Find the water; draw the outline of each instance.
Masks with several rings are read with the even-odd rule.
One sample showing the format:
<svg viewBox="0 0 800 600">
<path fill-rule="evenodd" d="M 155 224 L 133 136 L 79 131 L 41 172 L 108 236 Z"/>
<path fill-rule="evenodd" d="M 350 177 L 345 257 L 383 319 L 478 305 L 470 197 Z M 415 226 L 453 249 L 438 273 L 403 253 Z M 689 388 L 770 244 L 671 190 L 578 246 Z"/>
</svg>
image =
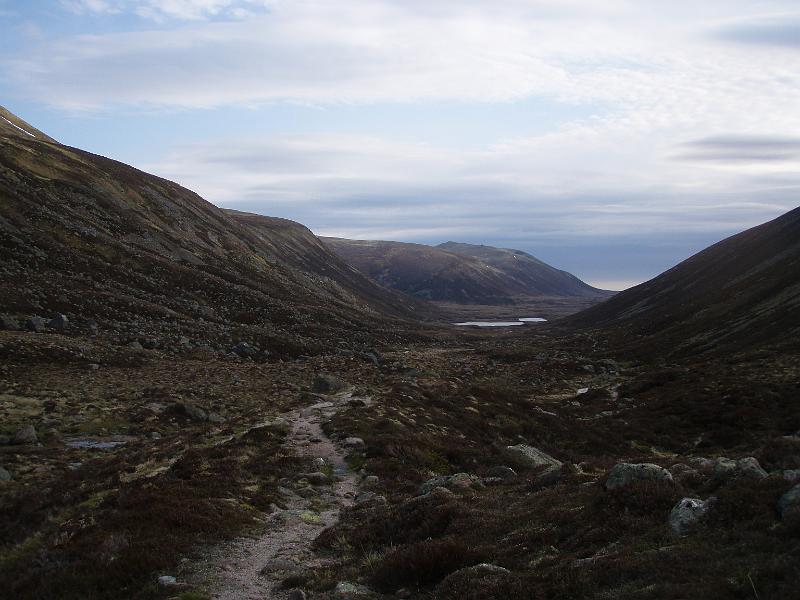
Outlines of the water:
<svg viewBox="0 0 800 600">
<path fill-rule="evenodd" d="M 529 317 L 525 318 L 519 318 L 515 321 L 473 321 L 454 323 L 454 325 L 459 326 L 492 327 L 502 327 L 521 326 L 530 323 L 546 322 L 547 319 L 536 317 Z"/>
</svg>

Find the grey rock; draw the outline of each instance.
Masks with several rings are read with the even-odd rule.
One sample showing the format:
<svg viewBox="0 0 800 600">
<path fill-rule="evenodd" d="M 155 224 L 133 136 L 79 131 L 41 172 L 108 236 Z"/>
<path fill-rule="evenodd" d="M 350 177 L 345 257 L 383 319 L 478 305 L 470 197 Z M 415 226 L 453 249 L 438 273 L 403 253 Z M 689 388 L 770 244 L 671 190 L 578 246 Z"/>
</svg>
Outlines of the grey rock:
<svg viewBox="0 0 800 600">
<path fill-rule="evenodd" d="M 201 408 L 189 403 L 176 402 L 172 406 L 172 411 L 180 415 L 186 416 L 194 421 L 203 422 L 208 420 L 208 413 Z"/>
<path fill-rule="evenodd" d="M 357 437 L 347 437 L 344 441 L 344 445 L 349 448 L 355 449 L 359 449 L 364 448 L 365 444 L 364 439 Z"/>
<path fill-rule="evenodd" d="M 673 479 L 672 474 L 661 466 L 650 463 L 618 463 L 613 467 L 605 484 L 606 490 L 611 490 L 626 487 L 636 482 L 647 481 L 665 482 L 672 483 Z"/>
<path fill-rule="evenodd" d="M 66 330 L 69 326 L 69 320 L 67 316 L 62 314 L 59 314 L 49 321 L 48 326 L 50 328 L 58 331 L 62 331 Z"/>
<path fill-rule="evenodd" d="M 375 597 L 374 592 L 365 586 L 347 582 L 338 582 L 334 590 L 334 598 L 338 600 L 359 600 L 373 598 Z"/>
<path fill-rule="evenodd" d="M 287 600 L 306 600 L 307 597 L 304 591 L 299 589 L 293 589 L 288 592 L 287 596 Z"/>
<path fill-rule="evenodd" d="M 346 383 L 337 377 L 327 374 L 319 374 L 315 376 L 312 385 L 312 390 L 317 393 L 332 394 L 342 391 L 347 387 Z"/>
<path fill-rule="evenodd" d="M 480 486 L 480 479 L 473 475 L 465 473 L 458 473 L 450 476 L 441 476 L 435 477 L 423 483 L 419 490 L 419 495 L 425 495 L 430 493 L 437 488 L 444 488 L 449 490 L 454 489 L 468 489 Z"/>
<path fill-rule="evenodd" d="M 312 461 L 312 464 L 319 470 L 325 468 L 327 464 L 324 458 L 318 457 Z"/>
<path fill-rule="evenodd" d="M 12 477 L 9 471 L 2 467 L 0 467 L 0 482 L 5 481 L 9 481 L 13 478 Z"/>
<path fill-rule="evenodd" d="M 521 467 L 530 469 L 543 467 L 549 470 L 560 470 L 562 466 L 562 462 L 536 448 L 525 444 L 520 444 L 513 446 L 507 446 L 505 451 L 507 456 L 516 465 Z"/>
<path fill-rule="evenodd" d="M 92 319 L 90 319 L 86 322 L 86 326 L 89 331 L 90 335 L 95 335 L 99 332 L 99 327 L 96 321 Z"/>
<path fill-rule="evenodd" d="M 800 515 L 800 484 L 797 484 L 784 494 L 781 497 L 778 502 L 778 508 L 781 519 L 784 519 L 791 516 L 796 516 Z"/>
<path fill-rule="evenodd" d="M 34 425 L 29 425 L 17 431 L 13 439 L 13 444 L 22 445 L 38 444 L 38 437 Z"/>
<path fill-rule="evenodd" d="M 163 587 L 174 587 L 177 583 L 177 579 L 173 576 L 166 575 L 158 576 L 158 584 Z"/>
<path fill-rule="evenodd" d="M 364 353 L 364 358 L 372 363 L 377 367 L 381 365 L 383 361 L 381 356 L 376 350 L 370 350 Z"/>
<path fill-rule="evenodd" d="M 127 347 L 132 349 L 135 350 L 143 350 L 143 347 L 141 343 L 135 340 L 130 342 L 127 345 Z"/>
<path fill-rule="evenodd" d="M 782 477 L 787 481 L 791 483 L 796 483 L 800 482 L 800 469 L 794 469 L 792 470 L 784 470 L 782 473 Z"/>
<path fill-rule="evenodd" d="M 25 327 L 28 331 L 35 332 L 44 332 L 47 322 L 44 318 L 38 316 L 34 316 L 26 321 Z"/>
<path fill-rule="evenodd" d="M 703 517 L 708 511 L 709 507 L 709 503 L 696 498 L 683 498 L 674 506 L 669 515 L 668 522 L 673 531 L 679 535 L 684 535 L 689 528 Z"/>
<path fill-rule="evenodd" d="M 234 346 L 230 351 L 240 357 L 249 357 L 253 356 L 257 354 L 257 350 L 252 346 L 246 342 L 240 342 Z"/>
<path fill-rule="evenodd" d="M 723 457 L 719 457 L 714 464 L 714 477 L 718 479 L 723 479 L 734 475 L 736 471 L 737 467 L 736 461 Z"/>
<path fill-rule="evenodd" d="M 261 574 L 267 574 L 279 572 L 290 573 L 300 570 L 300 566 L 293 561 L 283 558 L 275 558 L 267 561 L 263 568 L 260 570 Z"/>
<path fill-rule="evenodd" d="M 272 429 L 282 434 L 288 434 L 291 430 L 291 424 L 285 419 L 280 417 L 273 420 L 268 426 Z"/>
<path fill-rule="evenodd" d="M 487 471 L 487 476 L 494 478 L 499 478 L 506 481 L 511 480 L 517 477 L 517 473 L 512 468 L 505 466 L 494 466 Z"/>
<path fill-rule="evenodd" d="M 302 475 L 307 481 L 313 485 L 326 485 L 330 483 L 330 479 L 325 473 L 319 472 L 315 472 Z"/>
<path fill-rule="evenodd" d="M 372 488 L 376 487 L 379 483 L 379 478 L 374 475 L 369 475 L 364 478 L 362 482 L 362 486 L 366 488 Z"/>
<path fill-rule="evenodd" d="M 738 460 L 736 463 L 737 470 L 737 474 L 743 477 L 756 480 L 768 477 L 768 473 L 762 468 L 756 458 L 752 457 L 747 457 Z"/>
</svg>

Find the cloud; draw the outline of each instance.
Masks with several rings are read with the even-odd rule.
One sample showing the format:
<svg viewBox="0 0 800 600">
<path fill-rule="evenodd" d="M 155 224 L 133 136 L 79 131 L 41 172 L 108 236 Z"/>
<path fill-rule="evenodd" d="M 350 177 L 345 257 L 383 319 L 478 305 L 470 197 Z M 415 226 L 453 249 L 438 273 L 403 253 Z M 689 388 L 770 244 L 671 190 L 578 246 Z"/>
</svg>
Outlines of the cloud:
<svg viewBox="0 0 800 600">
<path fill-rule="evenodd" d="M 270 0 L 141 0 L 137 1 L 125 0 L 60 0 L 61 5 L 67 10 L 77 14 L 119 14 L 125 12 L 130 12 L 143 18 L 159 22 L 169 19 L 180 20 L 202 20 L 216 17 L 243 18 L 252 14 L 253 10 L 264 10 L 271 4 Z"/>
<path fill-rule="evenodd" d="M 764 17 L 736 22 L 719 28 L 714 32 L 715 36 L 723 40 L 743 44 L 782 47 L 800 49 L 800 14 L 795 13 L 785 15 Z"/>
<path fill-rule="evenodd" d="M 784 136 L 752 135 L 719 135 L 685 143 L 684 147 L 687 151 L 677 157 L 682 160 L 697 161 L 706 161 L 726 163 L 781 162 L 800 160 L 800 137 Z"/>
</svg>

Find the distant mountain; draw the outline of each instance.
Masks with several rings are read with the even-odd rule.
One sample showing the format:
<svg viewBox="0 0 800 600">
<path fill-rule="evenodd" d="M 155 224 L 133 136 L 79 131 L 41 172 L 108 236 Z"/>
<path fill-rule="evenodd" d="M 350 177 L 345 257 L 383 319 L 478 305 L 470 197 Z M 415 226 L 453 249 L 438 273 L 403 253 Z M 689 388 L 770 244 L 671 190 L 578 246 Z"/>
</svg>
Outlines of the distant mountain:
<svg viewBox="0 0 800 600">
<path fill-rule="evenodd" d="M 580 326 L 606 327 L 628 340 L 664 352 L 699 352 L 713 350 L 736 351 L 772 343 L 800 345 L 800 207 L 776 219 L 728 238 L 704 250 L 652 280 L 618 294 L 613 298 L 567 319 L 565 323 Z"/>
<path fill-rule="evenodd" d="M 570 274 L 556 269 L 523 252 L 451 242 L 437 246 L 386 241 L 349 240 L 338 238 L 323 238 L 324 242 L 347 261 L 381 284 L 417 297 L 435 301 L 480 304 L 506 304 L 521 296 L 605 297 L 611 293 L 591 287 Z"/>
<path fill-rule="evenodd" d="M 97 325 L 100 332 L 126 340 L 140 340 L 162 348 L 185 336 L 194 344 L 228 350 L 238 340 L 254 341 L 278 354 L 290 347 L 301 353 L 327 339 L 341 339 L 344 331 L 356 338 L 365 327 L 393 329 L 392 320 L 415 317 L 421 305 L 410 298 L 385 290 L 342 261 L 305 228 L 289 221 L 222 211 L 186 188 L 112 160 L 60 144 L 5 110 L 1 110 L 0 133 L 0 313 L 22 322 L 36 315 L 46 319 L 65 312 L 74 331 Z"/>
</svg>

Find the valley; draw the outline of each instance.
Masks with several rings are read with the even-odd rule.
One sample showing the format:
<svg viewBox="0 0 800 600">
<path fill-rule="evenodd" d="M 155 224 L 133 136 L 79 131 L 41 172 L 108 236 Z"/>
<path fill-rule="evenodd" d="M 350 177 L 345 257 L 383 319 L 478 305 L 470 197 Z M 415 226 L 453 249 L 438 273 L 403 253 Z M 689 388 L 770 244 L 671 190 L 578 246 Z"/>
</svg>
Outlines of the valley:
<svg viewBox="0 0 800 600">
<path fill-rule="evenodd" d="M 795 598 L 800 567 L 800 209 L 720 242 L 646 283 L 613 296 L 516 250 L 448 243 L 442 247 L 318 238 L 300 223 L 220 208 L 181 186 L 115 161 L 57 143 L 6 110 L 0 113 L 0 591 L 11 599 L 113 599 L 495 599 Z M 512 327 L 455 327 L 457 321 L 548 319 Z"/>
</svg>

